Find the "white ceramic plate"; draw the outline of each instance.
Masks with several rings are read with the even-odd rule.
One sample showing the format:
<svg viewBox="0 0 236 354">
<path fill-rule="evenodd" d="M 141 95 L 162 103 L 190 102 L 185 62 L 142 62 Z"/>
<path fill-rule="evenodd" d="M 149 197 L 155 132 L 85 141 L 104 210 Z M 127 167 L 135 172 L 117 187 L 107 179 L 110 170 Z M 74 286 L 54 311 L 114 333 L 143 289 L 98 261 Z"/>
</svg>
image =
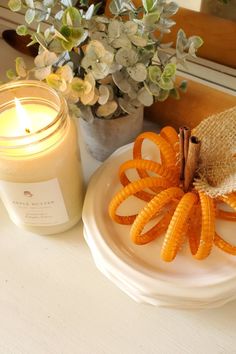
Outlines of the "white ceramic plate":
<svg viewBox="0 0 236 354">
<path fill-rule="evenodd" d="M 86 238 L 93 254 L 98 256 L 108 272 L 121 281 L 126 283 L 137 292 L 156 298 L 168 297 L 176 299 L 181 302 L 185 300 L 205 302 L 231 299 L 236 293 L 236 257 L 228 255 L 219 250 L 215 247 L 209 257 L 203 261 L 193 259 L 187 245 L 177 256 L 173 262 L 169 263 L 163 262 L 160 258 L 160 251 L 163 237 L 159 238 L 151 243 L 141 246 L 133 244 L 129 236 L 130 226 L 119 225 L 110 220 L 107 210 L 110 201 L 116 191 L 122 188 L 118 179 L 118 168 L 122 162 L 132 158 L 132 143 L 115 152 L 95 173 L 90 181 L 86 195 L 83 212 L 83 220 L 86 231 Z M 217 230 L 226 240 L 234 242 L 233 239 L 236 233 L 236 225 L 231 222 L 217 221 Z M 119 212 L 126 214 L 131 214 L 140 209 L 146 203 L 134 197 L 130 197 L 122 206 Z M 159 154 L 155 146 L 151 143 L 145 142 L 144 151 L 145 158 L 158 159 Z"/>
</svg>

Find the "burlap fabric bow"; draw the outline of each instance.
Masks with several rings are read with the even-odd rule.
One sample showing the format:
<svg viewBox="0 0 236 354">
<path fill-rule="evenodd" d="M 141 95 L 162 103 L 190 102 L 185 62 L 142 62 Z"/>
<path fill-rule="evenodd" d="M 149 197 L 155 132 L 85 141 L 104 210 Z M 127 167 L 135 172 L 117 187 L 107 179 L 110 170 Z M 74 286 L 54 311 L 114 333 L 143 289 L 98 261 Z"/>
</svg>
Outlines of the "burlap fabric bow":
<svg viewBox="0 0 236 354">
<path fill-rule="evenodd" d="M 198 137 L 201 141 L 201 148 L 199 164 L 197 172 L 197 177 L 194 182 L 196 189 L 203 191 L 212 197 L 216 197 L 220 195 L 228 194 L 236 190 L 236 106 L 233 108 L 218 114 L 212 116 L 202 121 L 192 132 L 192 134 Z"/>
</svg>

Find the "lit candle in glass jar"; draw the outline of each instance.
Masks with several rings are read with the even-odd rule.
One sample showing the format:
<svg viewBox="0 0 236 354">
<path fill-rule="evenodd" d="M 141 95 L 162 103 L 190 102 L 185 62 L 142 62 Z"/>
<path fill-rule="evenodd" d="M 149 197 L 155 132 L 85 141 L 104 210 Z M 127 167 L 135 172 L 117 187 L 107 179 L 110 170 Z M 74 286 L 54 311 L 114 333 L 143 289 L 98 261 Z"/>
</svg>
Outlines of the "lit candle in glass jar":
<svg viewBox="0 0 236 354">
<path fill-rule="evenodd" d="M 78 148 L 76 128 L 73 121 L 69 118 L 66 103 L 56 92 L 45 84 L 37 81 L 18 81 L 18 82 L 2 85 L 0 89 L 0 191 L 1 197 L 10 217 L 15 224 L 27 230 L 43 234 L 51 234 L 65 231 L 77 223 L 81 216 L 82 202 L 83 198 L 81 164 Z"/>
</svg>

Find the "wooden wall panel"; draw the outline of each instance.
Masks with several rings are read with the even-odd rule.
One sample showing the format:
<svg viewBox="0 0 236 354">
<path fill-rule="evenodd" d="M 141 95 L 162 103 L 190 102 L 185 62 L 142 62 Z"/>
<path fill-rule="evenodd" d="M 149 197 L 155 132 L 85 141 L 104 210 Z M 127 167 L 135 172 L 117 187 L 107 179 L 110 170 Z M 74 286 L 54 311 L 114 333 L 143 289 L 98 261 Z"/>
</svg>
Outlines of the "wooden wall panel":
<svg viewBox="0 0 236 354">
<path fill-rule="evenodd" d="M 236 105 L 236 97 L 199 83 L 189 80 L 188 81 L 188 88 L 187 92 L 181 94 L 181 98 L 177 100 L 170 98 L 163 102 L 158 102 L 149 107 L 145 107 L 145 118 L 152 121 L 155 121 L 162 126 L 167 125 L 171 125 L 177 128 L 183 125 L 187 125 L 192 128 L 196 126 L 201 120 L 215 113 L 223 111 Z"/>
</svg>

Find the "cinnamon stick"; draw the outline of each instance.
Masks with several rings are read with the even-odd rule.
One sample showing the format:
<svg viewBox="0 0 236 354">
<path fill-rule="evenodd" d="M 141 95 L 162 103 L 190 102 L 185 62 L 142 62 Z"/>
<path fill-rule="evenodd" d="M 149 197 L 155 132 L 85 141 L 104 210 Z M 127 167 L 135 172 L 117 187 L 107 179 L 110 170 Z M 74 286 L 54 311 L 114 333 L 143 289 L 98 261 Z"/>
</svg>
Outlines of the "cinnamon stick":
<svg viewBox="0 0 236 354">
<path fill-rule="evenodd" d="M 192 183 L 194 176 L 196 170 L 198 165 L 200 150 L 201 143 L 199 139 L 195 136 L 191 136 L 189 142 L 189 146 L 187 159 L 184 172 L 184 191 L 187 192 L 191 183 Z"/>
<path fill-rule="evenodd" d="M 185 128 L 181 127 L 179 129 L 179 150 L 180 168 L 180 180 L 183 181 L 184 179 L 185 162 L 184 155 L 184 129 Z"/>
<path fill-rule="evenodd" d="M 189 140 L 191 135 L 191 131 L 189 127 L 184 126 L 183 128 L 184 134 L 184 153 L 185 165 L 187 161 L 187 160 L 189 145 Z"/>
</svg>

